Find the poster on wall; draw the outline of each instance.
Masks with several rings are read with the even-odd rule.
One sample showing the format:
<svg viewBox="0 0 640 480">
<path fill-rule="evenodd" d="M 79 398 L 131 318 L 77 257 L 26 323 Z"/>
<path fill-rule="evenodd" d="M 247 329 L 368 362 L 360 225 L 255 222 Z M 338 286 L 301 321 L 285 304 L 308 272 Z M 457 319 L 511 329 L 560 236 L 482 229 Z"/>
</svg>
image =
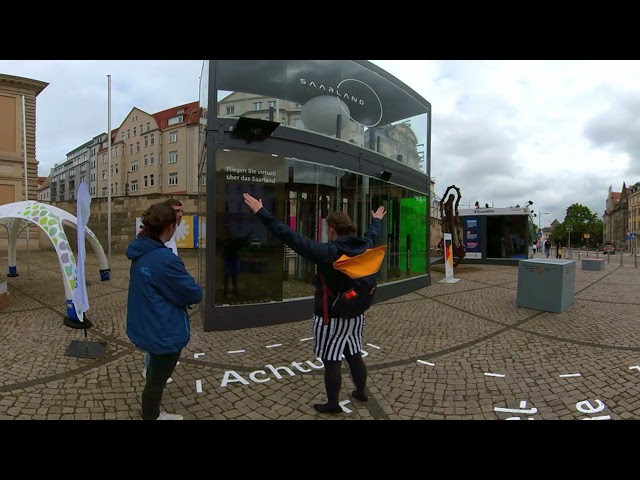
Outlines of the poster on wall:
<svg viewBox="0 0 640 480">
<path fill-rule="evenodd" d="M 182 249 L 189 248 L 187 249 L 198 248 L 198 229 L 199 225 L 197 220 L 198 216 L 184 215 L 182 218 L 181 222 L 176 231 L 176 244 L 178 249 Z M 136 217 L 136 232 L 138 232 L 142 226 L 141 217 Z"/>
<path fill-rule="evenodd" d="M 466 250 L 465 257 L 469 259 L 482 259 L 481 240 L 481 233 L 480 226 L 481 218 L 476 216 L 470 217 L 463 217 L 463 240 Z"/>
</svg>

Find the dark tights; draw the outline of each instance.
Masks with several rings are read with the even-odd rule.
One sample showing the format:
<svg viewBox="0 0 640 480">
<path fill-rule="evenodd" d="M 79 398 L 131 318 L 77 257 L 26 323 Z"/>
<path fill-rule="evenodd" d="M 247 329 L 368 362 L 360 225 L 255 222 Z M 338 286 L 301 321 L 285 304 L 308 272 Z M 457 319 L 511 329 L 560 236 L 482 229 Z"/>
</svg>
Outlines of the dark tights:
<svg viewBox="0 0 640 480">
<path fill-rule="evenodd" d="M 321 406 L 327 411 L 341 411 L 339 404 L 339 395 L 342 383 L 341 370 L 342 361 L 323 360 L 325 371 L 324 377 L 327 396 L 327 404 Z M 351 376 L 356 387 L 355 396 L 366 398 L 365 387 L 366 389 L 367 371 L 360 352 L 354 355 L 345 350 L 344 354 L 349 365 Z M 321 409 L 316 406 L 316 410 L 321 411 Z"/>
</svg>

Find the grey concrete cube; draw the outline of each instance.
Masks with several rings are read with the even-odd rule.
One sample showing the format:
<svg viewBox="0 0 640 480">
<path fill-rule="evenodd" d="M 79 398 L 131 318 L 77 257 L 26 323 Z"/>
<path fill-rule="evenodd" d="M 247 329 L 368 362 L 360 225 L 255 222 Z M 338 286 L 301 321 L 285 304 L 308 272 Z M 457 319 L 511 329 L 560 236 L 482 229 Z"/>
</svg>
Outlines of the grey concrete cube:
<svg viewBox="0 0 640 480">
<path fill-rule="evenodd" d="M 551 259 L 541 258 L 543 259 L 534 259 L 520 260 L 518 268 L 517 297 L 517 306 L 556 313 L 560 313 L 574 303 L 576 279 L 576 264 L 575 260 Z"/>
<path fill-rule="evenodd" d="M 604 259 L 594 258 L 586 258 L 582 260 L 582 270 L 592 270 L 597 271 L 605 269 L 605 263 Z"/>
</svg>

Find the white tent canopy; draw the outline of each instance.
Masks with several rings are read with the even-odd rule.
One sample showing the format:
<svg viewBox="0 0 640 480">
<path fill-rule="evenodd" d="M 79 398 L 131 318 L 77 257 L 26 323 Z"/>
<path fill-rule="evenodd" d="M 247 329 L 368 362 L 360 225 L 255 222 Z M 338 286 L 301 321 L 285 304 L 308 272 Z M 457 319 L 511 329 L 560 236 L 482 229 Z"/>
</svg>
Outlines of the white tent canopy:
<svg viewBox="0 0 640 480">
<path fill-rule="evenodd" d="M 70 226 L 77 230 L 77 221 L 76 217 L 65 211 L 54 206 L 33 201 L 23 201 L 0 206 L 0 223 L 8 229 L 8 256 L 9 270 L 16 270 L 16 242 L 19 232 L 30 223 L 35 224 L 48 236 L 54 247 L 58 257 L 64 284 L 67 306 L 72 302 L 72 293 L 75 287 L 76 269 L 76 261 L 62 226 Z M 97 238 L 90 229 L 85 228 L 85 237 L 91 245 L 98 259 L 101 272 L 109 270 L 107 259 L 103 249 Z"/>
</svg>

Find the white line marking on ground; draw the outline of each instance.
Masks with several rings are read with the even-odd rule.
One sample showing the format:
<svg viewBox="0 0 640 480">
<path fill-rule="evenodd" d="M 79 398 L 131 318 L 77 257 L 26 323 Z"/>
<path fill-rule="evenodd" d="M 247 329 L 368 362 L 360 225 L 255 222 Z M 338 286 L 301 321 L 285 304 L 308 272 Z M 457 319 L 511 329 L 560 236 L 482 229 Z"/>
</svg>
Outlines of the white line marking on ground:
<svg viewBox="0 0 640 480">
<path fill-rule="evenodd" d="M 197 393 L 201 393 L 203 392 L 202 387 L 202 381 L 200 380 L 196 380 L 196 391 Z"/>
<path fill-rule="evenodd" d="M 344 406 L 350 403 L 350 400 L 345 400 L 339 403 L 339 404 L 342 409 L 345 413 L 352 413 L 352 410 L 349 409 Z"/>
<path fill-rule="evenodd" d="M 200 357 L 200 356 L 204 356 L 206 354 L 202 353 L 194 353 L 194 358 L 196 358 L 196 359 Z"/>
<path fill-rule="evenodd" d="M 306 337 L 308 338 L 304 338 L 300 340 L 301 342 L 308 341 L 313 339 L 313 337 Z"/>
<path fill-rule="evenodd" d="M 228 351 L 227 353 L 232 354 L 239 353 L 243 353 L 246 351 L 244 350 L 236 350 L 232 351 Z"/>
<path fill-rule="evenodd" d="M 434 365 L 436 364 L 432 363 L 425 361 L 421 360 L 417 360 L 417 364 L 418 363 L 430 366 L 436 366 Z"/>
<path fill-rule="evenodd" d="M 636 366 L 632 366 L 628 368 L 630 369 L 638 369 L 636 370 L 640 371 L 640 365 Z"/>
<path fill-rule="evenodd" d="M 271 348 L 278 347 L 282 345 L 281 343 L 277 343 L 279 344 L 275 344 L 266 346 L 266 348 Z"/>
<path fill-rule="evenodd" d="M 505 375 L 503 374 L 488 373 L 484 373 L 485 376 L 498 377 L 505 377 Z"/>
<path fill-rule="evenodd" d="M 375 345 L 370 343 L 365 344 L 371 347 L 376 349 L 380 349 L 381 347 Z"/>
<path fill-rule="evenodd" d="M 580 373 L 577 373 L 573 374 L 563 374 L 559 375 L 560 378 L 577 377 L 581 376 L 581 374 Z"/>
</svg>

